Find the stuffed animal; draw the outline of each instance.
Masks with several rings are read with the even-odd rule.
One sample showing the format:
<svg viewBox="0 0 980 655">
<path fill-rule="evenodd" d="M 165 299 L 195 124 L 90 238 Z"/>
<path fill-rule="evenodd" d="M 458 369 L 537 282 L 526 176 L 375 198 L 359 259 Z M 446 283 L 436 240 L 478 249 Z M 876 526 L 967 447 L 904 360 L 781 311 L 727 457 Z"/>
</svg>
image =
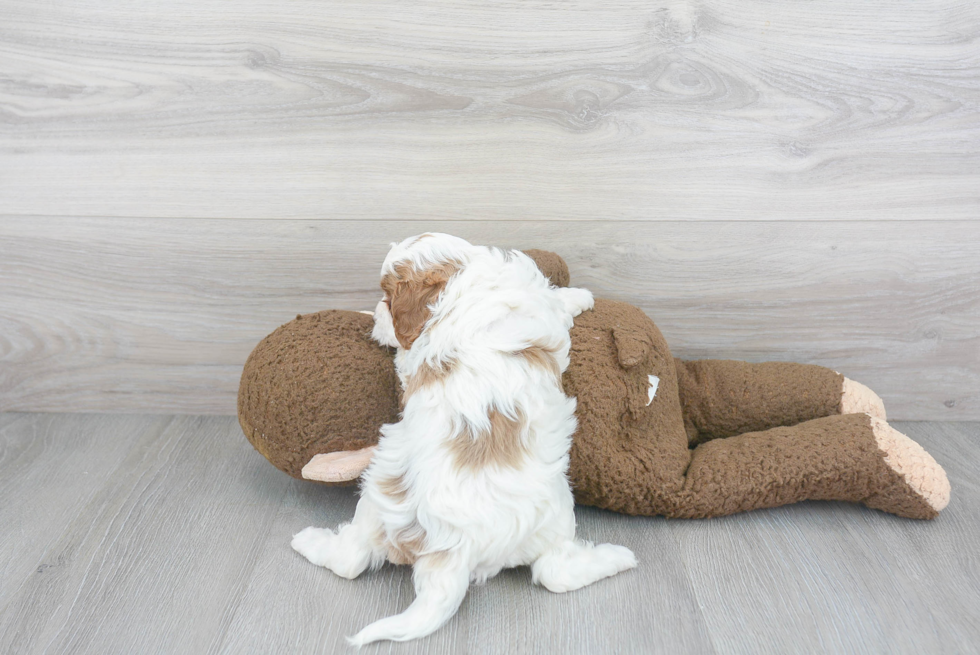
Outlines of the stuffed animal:
<svg viewBox="0 0 980 655">
<path fill-rule="evenodd" d="M 870 389 L 820 366 L 775 362 L 756 364 L 722 360 L 685 361 L 673 358 L 661 332 L 641 310 L 626 303 L 597 299 L 594 309 L 578 316 L 571 331 L 570 365 L 561 378 L 567 395 L 577 397 L 578 428 L 573 439 L 569 474 L 577 502 L 629 514 L 703 518 L 815 499 L 856 502 L 907 518 L 932 519 L 947 505 L 951 491 L 944 471 L 922 447 L 887 424 L 882 402 Z M 332 484 L 352 484 L 368 465 L 382 424 L 398 421 L 400 391 L 391 351 L 371 341 L 371 314 L 333 310 L 299 316 L 260 341 L 246 362 L 239 389 L 238 416 L 247 438 L 271 463 L 292 476 Z M 556 286 L 569 283 L 568 269 L 559 256 L 545 251 L 526 251 Z"/>
</svg>

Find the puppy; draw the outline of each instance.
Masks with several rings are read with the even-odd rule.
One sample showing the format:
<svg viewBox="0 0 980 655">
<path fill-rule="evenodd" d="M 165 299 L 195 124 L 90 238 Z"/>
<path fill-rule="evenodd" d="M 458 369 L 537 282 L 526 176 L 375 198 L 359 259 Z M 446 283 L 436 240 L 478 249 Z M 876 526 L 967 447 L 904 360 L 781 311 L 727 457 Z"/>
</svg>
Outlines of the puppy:
<svg viewBox="0 0 980 655">
<path fill-rule="evenodd" d="M 350 579 L 387 561 L 412 565 L 416 599 L 403 613 L 370 624 L 348 641 L 357 646 L 380 640 L 404 641 L 433 633 L 457 611 L 471 582 L 482 583 L 505 568 L 531 564 L 533 581 L 554 592 L 571 591 L 637 565 L 633 553 L 623 546 L 593 544 L 575 539 L 573 496 L 566 476 L 572 435 L 576 428 L 575 400 L 564 395 L 560 376 L 567 367 L 573 317 L 594 305 L 590 291 L 552 287 L 530 258 L 519 252 L 479 247 L 447 234 L 424 234 L 393 245 L 382 267 L 381 286 L 385 294 L 375 311 L 374 339 L 397 350 L 395 360 L 404 395 L 401 421 L 382 426 L 380 442 L 361 482 L 361 495 L 352 521 L 335 532 L 311 527 L 295 535 L 291 546 L 312 562 Z"/>
</svg>

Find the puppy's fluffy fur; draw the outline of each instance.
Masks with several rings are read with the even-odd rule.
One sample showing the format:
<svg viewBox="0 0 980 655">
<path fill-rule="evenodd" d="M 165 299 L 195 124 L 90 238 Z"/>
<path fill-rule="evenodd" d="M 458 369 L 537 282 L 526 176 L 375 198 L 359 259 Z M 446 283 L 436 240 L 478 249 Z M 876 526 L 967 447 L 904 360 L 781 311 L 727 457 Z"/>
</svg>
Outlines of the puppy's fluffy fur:
<svg viewBox="0 0 980 655">
<path fill-rule="evenodd" d="M 352 522 L 334 531 L 309 527 L 295 536 L 291 545 L 311 561 L 349 579 L 388 560 L 414 566 L 415 600 L 404 613 L 374 622 L 349 640 L 357 646 L 383 639 L 408 640 L 434 632 L 456 612 L 471 581 L 482 582 L 507 567 L 531 564 L 534 581 L 557 593 L 573 590 L 637 565 L 632 552 L 621 546 L 591 544 L 576 540 L 572 495 L 566 475 L 571 437 L 576 427 L 574 399 L 564 396 L 560 376 L 567 366 L 572 318 L 594 304 L 590 291 L 551 287 L 530 258 L 519 252 L 477 247 L 450 235 L 424 234 L 393 246 L 383 265 L 381 285 L 386 294 L 375 310 L 374 339 L 397 349 L 396 368 L 404 390 L 402 420 L 382 427 L 379 446 L 362 480 L 361 495 Z"/>
</svg>

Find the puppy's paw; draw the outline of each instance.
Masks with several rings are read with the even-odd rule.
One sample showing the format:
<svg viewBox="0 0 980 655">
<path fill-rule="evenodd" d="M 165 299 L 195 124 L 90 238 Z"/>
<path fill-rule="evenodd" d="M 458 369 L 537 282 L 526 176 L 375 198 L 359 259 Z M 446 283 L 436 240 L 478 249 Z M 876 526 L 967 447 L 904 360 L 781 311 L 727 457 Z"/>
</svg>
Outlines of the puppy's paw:
<svg viewBox="0 0 980 655">
<path fill-rule="evenodd" d="M 532 579 L 554 593 L 562 593 L 578 589 L 626 570 L 637 566 L 637 561 L 633 553 L 626 547 L 608 544 L 595 546 L 588 542 L 571 541 L 557 547 L 544 555 L 532 564 Z"/>
<path fill-rule="evenodd" d="M 569 287 L 558 289 L 566 309 L 573 317 L 577 316 L 586 310 L 592 309 L 594 305 L 594 298 L 592 293 L 585 289 Z"/>
<path fill-rule="evenodd" d="M 334 549 L 336 535 L 329 529 L 308 527 L 293 536 L 291 543 L 292 548 L 302 555 L 315 565 L 329 567 L 330 557 Z"/>
<path fill-rule="evenodd" d="M 610 576 L 623 571 L 634 568 L 638 565 L 637 560 L 633 552 L 624 546 L 608 544 L 602 544 L 595 547 L 596 554 L 603 560 L 609 571 L 608 575 Z"/>
</svg>

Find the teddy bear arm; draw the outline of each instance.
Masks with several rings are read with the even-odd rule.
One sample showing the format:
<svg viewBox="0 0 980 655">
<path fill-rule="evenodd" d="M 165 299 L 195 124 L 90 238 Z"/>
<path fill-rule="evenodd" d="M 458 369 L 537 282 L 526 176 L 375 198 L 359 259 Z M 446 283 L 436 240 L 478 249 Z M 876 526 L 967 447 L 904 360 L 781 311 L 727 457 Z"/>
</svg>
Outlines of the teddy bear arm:
<svg viewBox="0 0 980 655">
<path fill-rule="evenodd" d="M 692 446 L 713 439 L 797 424 L 817 418 L 848 413 L 842 409 L 846 378 L 832 370 L 820 366 L 783 362 L 752 363 L 728 360 L 706 360 L 688 361 L 675 359 L 680 399 L 685 423 Z M 876 398 L 865 386 L 857 385 Z M 884 418 L 883 407 L 879 418 Z"/>
</svg>

